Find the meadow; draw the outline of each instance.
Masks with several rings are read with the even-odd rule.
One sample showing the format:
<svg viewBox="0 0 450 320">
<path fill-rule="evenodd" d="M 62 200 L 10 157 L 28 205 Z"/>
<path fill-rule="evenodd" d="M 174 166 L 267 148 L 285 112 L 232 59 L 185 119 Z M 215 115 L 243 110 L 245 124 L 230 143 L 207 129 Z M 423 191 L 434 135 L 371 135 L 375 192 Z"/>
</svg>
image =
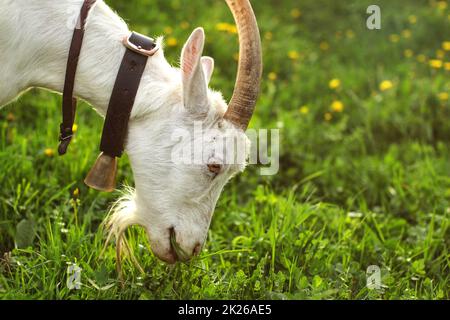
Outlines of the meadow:
<svg viewBox="0 0 450 320">
<path fill-rule="evenodd" d="M 144 272 L 139 271 L 129 258 L 124 261 L 124 287 L 120 286 L 115 268 L 115 250 L 112 244 L 100 256 L 106 237 L 101 224 L 110 206 L 120 193 L 107 194 L 89 190 L 82 182 L 97 154 L 103 120 L 84 102 L 79 105 L 76 137 L 67 156 L 57 157 L 61 95 L 37 89 L 31 90 L 0 112 L 0 299 L 449 299 L 450 189 L 450 12 L 448 2 L 429 0 L 377 1 L 382 13 L 382 30 L 368 30 L 366 9 L 374 1 L 253 0 L 262 35 L 265 69 L 262 92 L 251 128 L 281 129 L 280 171 L 275 176 L 260 176 L 258 166 L 251 166 L 227 185 L 219 201 L 203 253 L 193 262 L 167 266 L 152 255 L 143 229 L 133 227 L 126 236 Z M 211 87 L 222 91 L 226 98 L 231 97 L 236 71 L 237 37 L 232 17 L 224 1 L 150 0 L 106 0 L 136 31 L 152 36 L 165 35 L 165 53 L 171 63 L 177 66 L 182 45 L 194 27 L 203 26 L 207 35 L 206 53 L 217 60 Z M 82 269 L 80 290 L 69 290 L 66 285 L 68 266 L 74 264 Z M 381 289 L 369 289 L 366 285 L 366 270 L 373 264 L 381 269 Z M 122 185 L 133 185 L 131 170 L 126 157 L 121 161 L 119 180 Z"/>
</svg>

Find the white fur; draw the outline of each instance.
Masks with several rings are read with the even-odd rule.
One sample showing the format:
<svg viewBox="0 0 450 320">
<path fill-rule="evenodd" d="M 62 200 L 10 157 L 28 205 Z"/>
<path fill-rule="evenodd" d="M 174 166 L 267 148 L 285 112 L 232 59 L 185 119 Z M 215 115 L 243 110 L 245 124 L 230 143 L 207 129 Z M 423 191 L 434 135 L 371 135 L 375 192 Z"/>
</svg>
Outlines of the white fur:
<svg viewBox="0 0 450 320">
<path fill-rule="evenodd" d="M 207 86 L 214 69 L 214 60 L 201 56 L 204 44 L 204 34 L 202 29 L 196 29 L 182 51 L 181 70 L 168 65 L 162 50 L 149 59 L 136 99 L 129 125 L 129 133 L 126 145 L 134 175 L 136 188 L 114 207 L 110 221 L 114 232 L 120 232 L 130 224 L 139 224 L 146 228 L 154 254 L 168 262 L 174 262 L 175 258 L 170 246 L 169 229 L 174 228 L 177 241 L 184 251 L 191 254 L 198 245 L 203 245 L 215 206 L 222 189 L 231 176 L 244 169 L 244 165 L 231 165 L 223 163 L 224 155 L 213 150 L 205 163 L 193 165 L 175 164 L 171 158 L 172 149 L 178 144 L 185 144 L 200 140 L 206 150 L 212 150 L 213 141 L 225 135 L 225 131 L 234 127 L 222 118 L 227 106 L 221 95 L 210 90 Z M 81 8 L 82 0 L 0 0 L 0 105 L 4 105 L 31 87 L 40 87 L 58 92 L 62 92 L 66 63 L 73 30 L 68 27 L 72 14 Z M 128 27 L 103 1 L 99 0 L 91 12 L 88 20 L 76 78 L 75 95 L 91 103 L 101 116 L 105 115 L 114 83 L 125 50 L 120 40 L 129 33 Z M 214 134 L 205 142 L 199 133 L 194 133 L 194 121 L 202 121 L 205 131 L 215 129 Z M 187 141 L 173 141 L 172 133 L 180 128 L 193 134 Z M 215 178 L 208 169 L 208 162 L 222 164 L 221 173 Z M 243 132 L 236 130 L 237 138 L 247 143 L 247 138 Z M 162 45 L 162 38 L 157 41 Z"/>
</svg>

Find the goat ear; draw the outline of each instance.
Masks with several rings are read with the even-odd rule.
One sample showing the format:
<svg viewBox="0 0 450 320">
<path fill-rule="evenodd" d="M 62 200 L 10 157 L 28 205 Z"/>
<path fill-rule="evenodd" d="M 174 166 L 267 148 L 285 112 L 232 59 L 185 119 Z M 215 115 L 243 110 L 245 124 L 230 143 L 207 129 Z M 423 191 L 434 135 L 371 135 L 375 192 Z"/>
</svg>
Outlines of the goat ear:
<svg viewBox="0 0 450 320">
<path fill-rule="evenodd" d="M 214 72 L 214 67 L 215 63 L 213 58 L 204 56 L 206 57 L 201 57 L 201 61 L 205 75 L 207 84 L 209 84 L 211 80 L 213 72 Z"/>
<path fill-rule="evenodd" d="M 206 76 L 202 66 L 201 59 L 205 41 L 205 36 L 203 28 L 196 28 L 193 32 L 184 47 L 181 56 L 181 68 L 183 88 L 183 98 L 185 107 L 189 110 L 196 113 L 203 113 L 207 112 L 207 85 Z"/>
</svg>

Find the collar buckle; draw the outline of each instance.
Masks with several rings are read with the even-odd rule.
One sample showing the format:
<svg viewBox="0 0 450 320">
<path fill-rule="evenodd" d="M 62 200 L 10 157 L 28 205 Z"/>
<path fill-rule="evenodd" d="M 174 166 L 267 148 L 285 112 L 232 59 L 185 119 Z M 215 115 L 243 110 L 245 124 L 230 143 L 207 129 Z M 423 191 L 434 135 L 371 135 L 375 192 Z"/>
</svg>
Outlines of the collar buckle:
<svg viewBox="0 0 450 320">
<path fill-rule="evenodd" d="M 134 34 L 131 34 L 123 38 L 122 42 L 125 47 L 133 51 L 142 55 L 150 57 L 154 55 L 160 48 L 153 39 L 150 38 L 154 44 L 154 45 L 153 49 L 148 50 L 143 48 L 143 47 L 136 45 L 130 41 L 130 37 Z"/>
</svg>

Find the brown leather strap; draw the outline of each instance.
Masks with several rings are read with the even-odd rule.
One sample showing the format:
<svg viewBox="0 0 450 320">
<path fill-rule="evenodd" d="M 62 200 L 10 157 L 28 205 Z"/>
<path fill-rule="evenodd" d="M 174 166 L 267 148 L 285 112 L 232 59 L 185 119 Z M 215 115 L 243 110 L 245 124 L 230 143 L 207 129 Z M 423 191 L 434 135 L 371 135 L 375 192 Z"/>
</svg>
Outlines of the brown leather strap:
<svg viewBox="0 0 450 320">
<path fill-rule="evenodd" d="M 63 120 L 60 126 L 60 144 L 58 149 L 59 155 L 64 155 L 67 151 L 68 146 L 73 136 L 73 132 L 72 130 L 75 118 L 77 100 L 73 96 L 76 71 L 83 41 L 85 30 L 86 21 L 90 10 L 97 0 L 85 0 L 81 9 L 79 18 L 73 34 L 69 55 L 67 63 L 63 95 L 62 110 L 63 116 Z"/>
<path fill-rule="evenodd" d="M 128 123 L 142 76 L 149 56 L 153 55 L 158 48 L 154 40 L 140 34 L 133 32 L 130 37 L 124 40 L 124 44 L 127 48 L 120 67 L 110 100 L 103 130 L 100 150 L 104 153 L 112 157 L 119 157 L 123 154 L 125 141 L 128 129 Z M 64 88 L 62 109 L 63 113 L 63 121 L 60 126 L 60 143 L 58 151 L 61 156 L 65 154 L 73 136 L 73 127 L 75 116 L 77 100 L 73 97 L 74 89 L 75 77 L 84 36 L 87 17 L 96 0 L 85 0 L 81 9 L 78 23 L 74 31 L 68 58 Z"/>
<path fill-rule="evenodd" d="M 122 61 L 116 80 L 111 97 L 103 129 L 100 151 L 112 157 L 121 157 L 124 150 L 125 141 L 128 130 L 128 123 L 142 76 L 149 56 L 145 54 L 136 52 L 142 49 L 150 51 L 156 48 L 156 44 L 153 39 L 149 38 L 138 33 L 133 32 L 129 39 L 129 44 L 133 45 L 137 50 L 127 49 Z"/>
</svg>

